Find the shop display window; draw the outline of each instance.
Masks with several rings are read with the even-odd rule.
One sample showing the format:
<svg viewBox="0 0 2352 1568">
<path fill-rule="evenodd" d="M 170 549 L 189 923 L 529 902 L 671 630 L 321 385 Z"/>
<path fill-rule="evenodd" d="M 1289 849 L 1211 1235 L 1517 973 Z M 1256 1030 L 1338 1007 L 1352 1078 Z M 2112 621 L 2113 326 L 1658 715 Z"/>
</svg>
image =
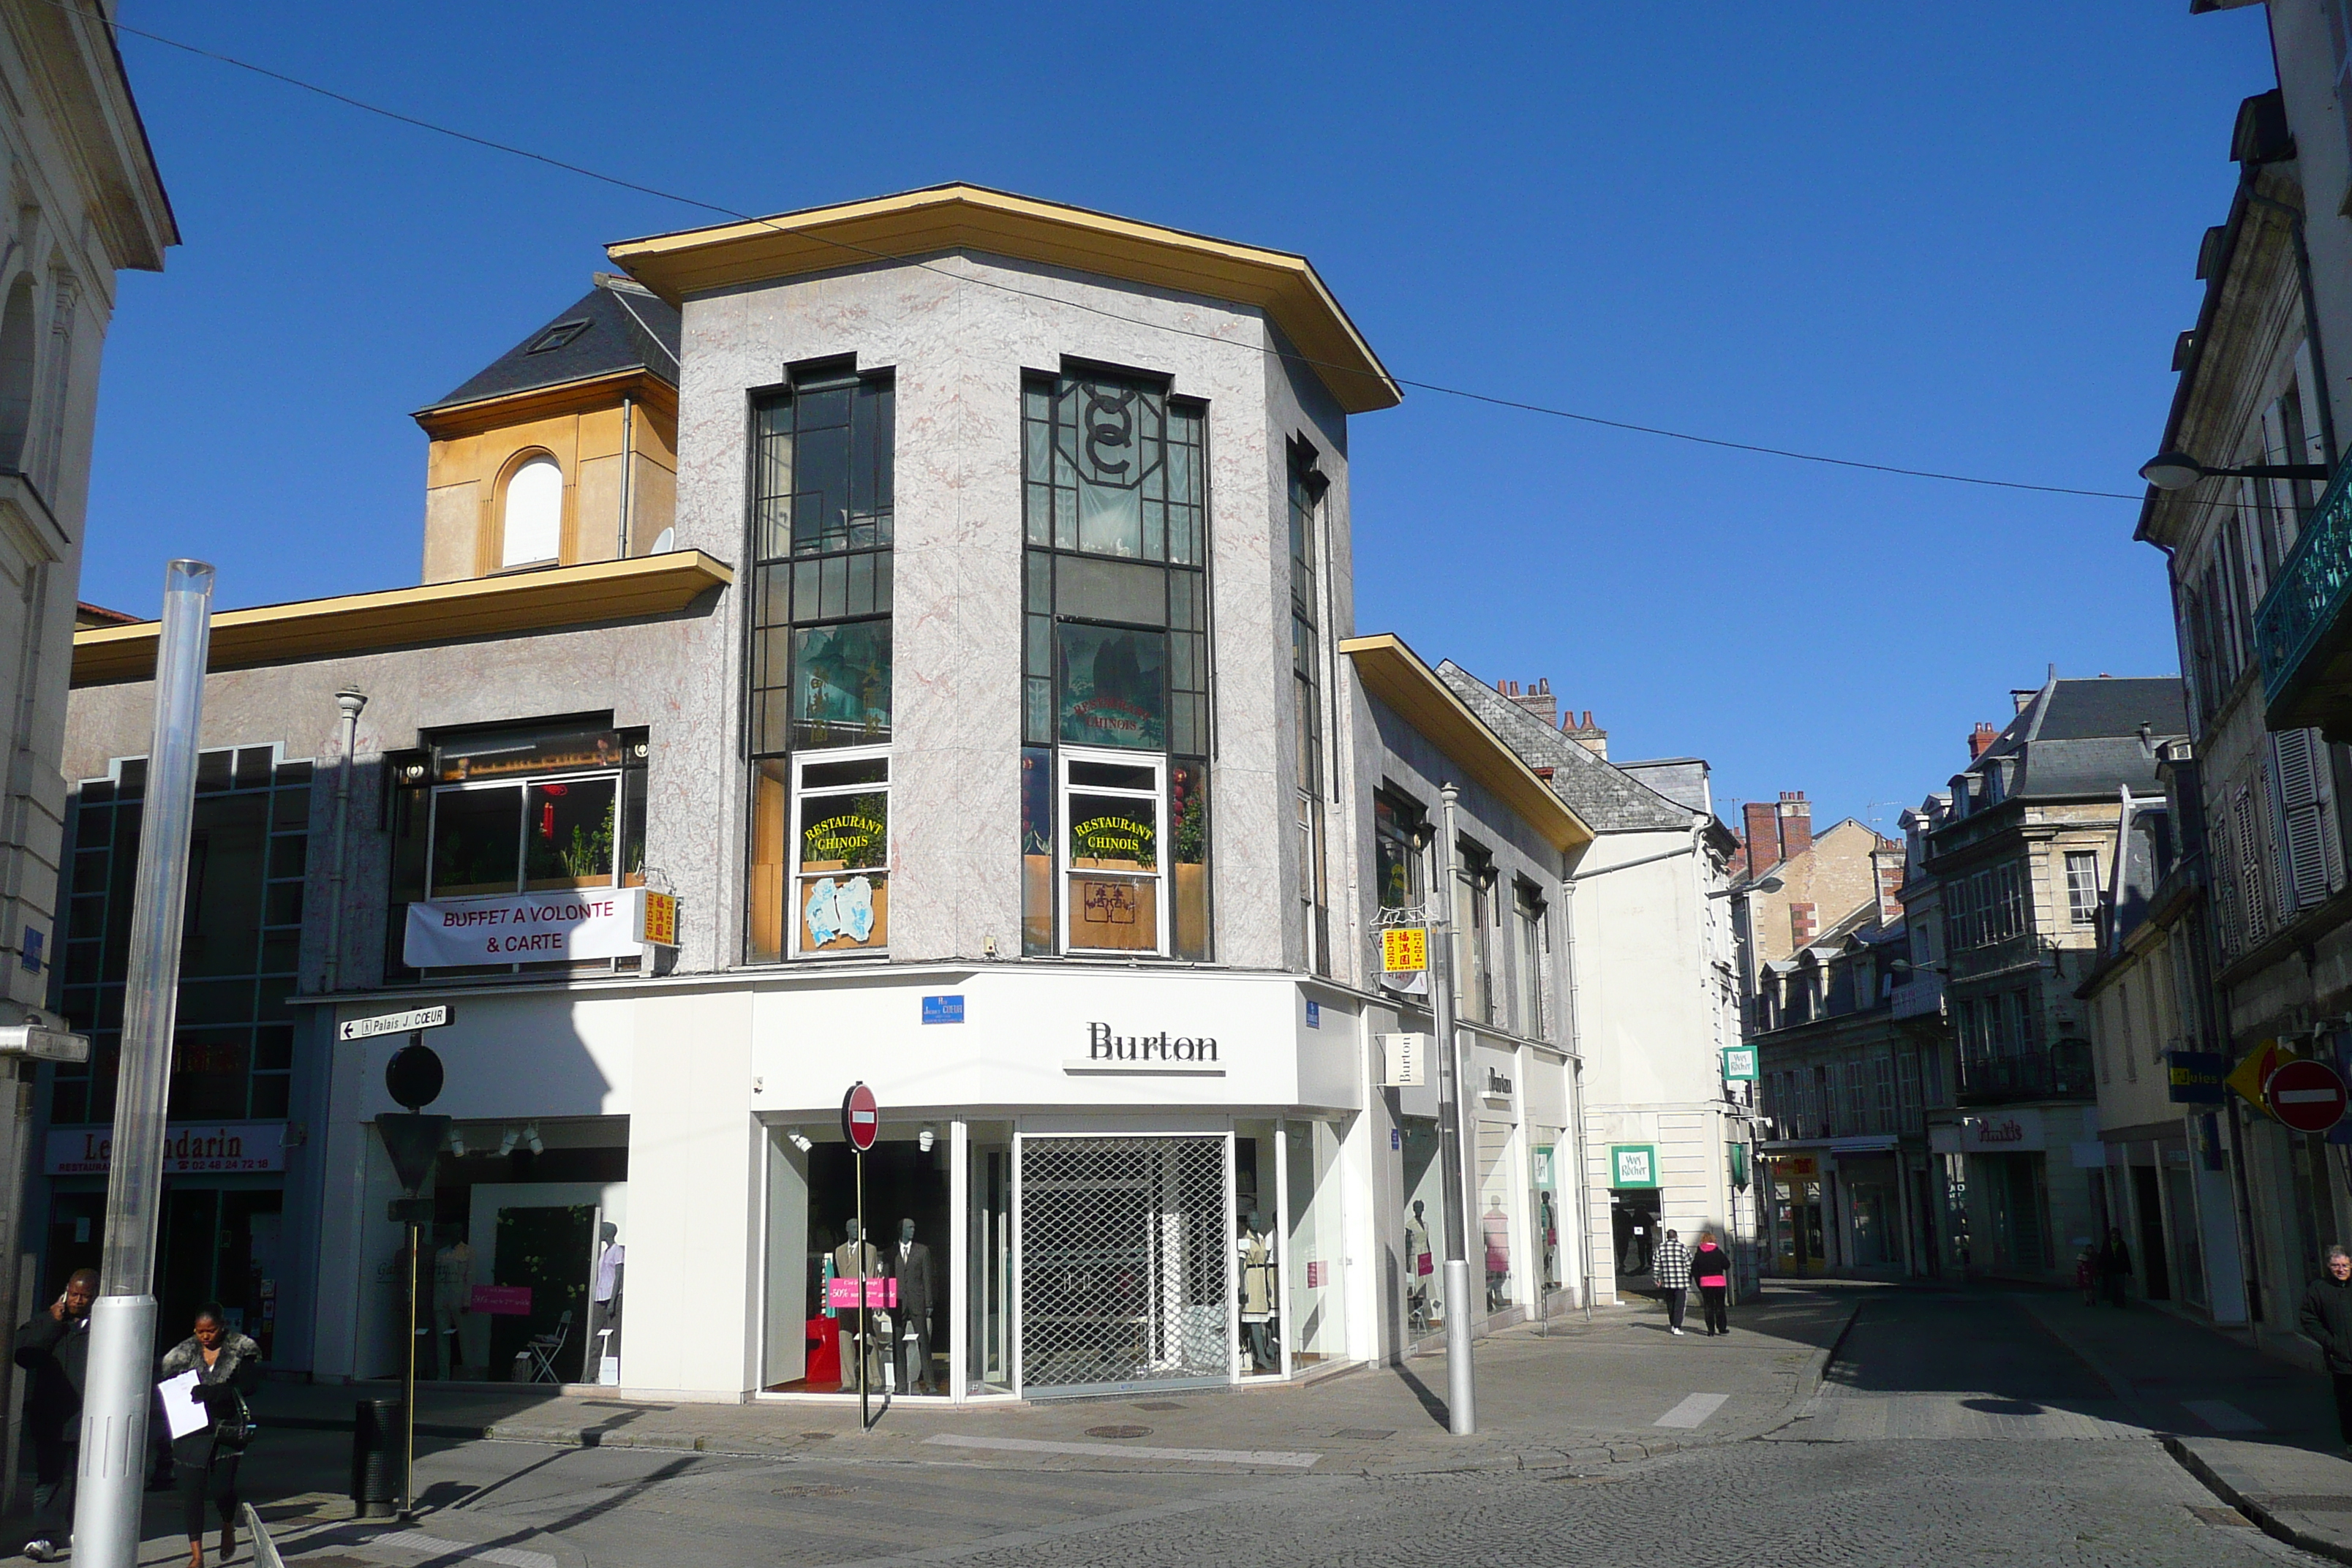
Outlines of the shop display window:
<svg viewBox="0 0 2352 1568">
<path fill-rule="evenodd" d="M 1290 1121 L 1285 1128 L 1284 1152 L 1289 1241 L 1286 1340 L 1292 1370 L 1344 1356 L 1346 1349 L 1343 1202 L 1338 1173 L 1338 1133 L 1330 1122 Z"/>
<path fill-rule="evenodd" d="M 1485 1310 L 1491 1315 L 1520 1301 L 1522 1291 L 1514 1247 L 1521 1190 L 1513 1156 L 1516 1130 L 1508 1124 L 1483 1121 L 1476 1123 L 1476 1164 L 1478 1182 L 1475 1215 L 1470 1226 L 1474 1281 L 1483 1278 Z"/>
<path fill-rule="evenodd" d="M 951 1140 L 947 1128 L 887 1124 L 865 1160 L 866 1236 L 857 1236 L 857 1157 L 830 1119 L 813 1117 L 806 1122 L 769 1127 L 762 1386 L 768 1393 L 856 1393 L 861 1382 L 875 1394 L 946 1393 L 949 1385 L 949 1323 L 961 1299 L 949 1277 Z M 860 1280 L 870 1280 L 862 1342 L 857 1301 Z"/>
<path fill-rule="evenodd" d="M 1418 1341 L 1444 1329 L 1443 1267 L 1445 1248 L 1443 1169 L 1439 1127 L 1434 1118 L 1403 1115 L 1399 1118 L 1402 1155 L 1403 1228 L 1402 1259 L 1408 1338 Z"/>
</svg>

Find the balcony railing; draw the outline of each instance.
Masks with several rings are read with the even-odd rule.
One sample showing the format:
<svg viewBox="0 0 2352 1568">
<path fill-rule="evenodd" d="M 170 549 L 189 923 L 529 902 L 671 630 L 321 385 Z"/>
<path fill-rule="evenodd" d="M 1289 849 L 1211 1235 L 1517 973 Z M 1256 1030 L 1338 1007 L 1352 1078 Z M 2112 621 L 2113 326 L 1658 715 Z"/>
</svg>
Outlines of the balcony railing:
<svg viewBox="0 0 2352 1568">
<path fill-rule="evenodd" d="M 2000 1103 L 2042 1099 L 2094 1100 L 2096 1091 L 2088 1041 L 2063 1039 L 2047 1048 L 2012 1056 L 1962 1057 L 1958 1067 L 1958 1100 L 1961 1105 Z"/>
<path fill-rule="evenodd" d="M 1891 999 L 1891 1016 L 1898 1020 L 1936 1015 L 1941 1012 L 1944 996 L 1944 980 L 1942 974 L 1922 970 L 1915 970 L 1910 976 L 1894 987 Z"/>
<path fill-rule="evenodd" d="M 2352 588 L 2352 466 L 2347 464 L 2329 485 L 2317 508 L 2305 521 L 2295 545 L 2279 569 L 2255 616 L 2256 638 L 2266 704 L 2275 709 L 2289 689 L 2314 671 L 2306 668 L 2342 622 Z M 2281 726 L 2273 712 L 2273 727 L 2294 727 L 2316 721 L 2315 715 Z"/>
</svg>

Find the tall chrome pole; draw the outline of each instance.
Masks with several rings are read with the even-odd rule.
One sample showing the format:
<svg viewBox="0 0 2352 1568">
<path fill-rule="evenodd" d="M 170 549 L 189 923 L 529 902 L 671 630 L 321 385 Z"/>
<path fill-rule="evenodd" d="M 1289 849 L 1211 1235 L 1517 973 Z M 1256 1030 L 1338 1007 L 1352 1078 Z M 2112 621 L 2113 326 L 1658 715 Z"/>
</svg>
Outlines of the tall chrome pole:
<svg viewBox="0 0 2352 1568">
<path fill-rule="evenodd" d="M 1431 972 L 1435 1053 L 1439 1068 L 1439 1104 L 1445 1257 L 1444 1275 L 1449 1430 L 1455 1435 L 1472 1435 L 1475 1429 L 1472 1322 L 1472 1282 L 1469 1266 L 1454 978 L 1454 852 L 1458 787 L 1449 783 L 1440 788 L 1443 802 L 1431 903 L 1433 919 Z"/>
<path fill-rule="evenodd" d="M 88 1568 L 134 1568 L 138 1554 L 157 1306 L 152 1291 L 165 1121 L 214 572 L 208 563 L 179 559 L 167 569 L 155 674 L 156 710 L 142 808 L 98 1300 L 93 1305 L 79 1450 L 73 1559 Z"/>
</svg>

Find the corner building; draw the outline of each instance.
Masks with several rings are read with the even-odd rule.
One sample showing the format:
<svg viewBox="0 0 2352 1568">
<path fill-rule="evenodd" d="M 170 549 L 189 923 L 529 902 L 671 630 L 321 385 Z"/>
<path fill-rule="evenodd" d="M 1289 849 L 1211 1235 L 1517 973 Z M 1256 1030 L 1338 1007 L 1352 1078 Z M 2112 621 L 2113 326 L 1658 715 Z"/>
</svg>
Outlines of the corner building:
<svg viewBox="0 0 2352 1568">
<path fill-rule="evenodd" d="M 533 1334 L 562 1333 L 556 1375 L 679 1398 L 842 1395 L 859 1380 L 974 1400 L 1279 1378 L 1391 1355 L 1437 1326 L 1416 1269 L 1437 1237 L 1429 1085 L 1395 1084 L 1381 1037 L 1430 1029 L 1415 995 L 1379 988 L 1373 930 L 1388 888 L 1419 893 L 1442 863 L 1459 875 L 1457 963 L 1484 1005 L 1463 1051 L 1473 1255 L 1486 1262 L 1482 1325 L 1573 1303 L 1577 1238 L 1559 1236 L 1571 1093 L 1547 905 L 1589 828 L 1406 647 L 1352 636 L 1347 417 L 1394 405 L 1399 392 L 1305 260 L 958 185 L 619 245 L 594 293 L 419 419 L 436 442 L 425 587 L 221 616 L 205 737 L 307 803 L 299 955 L 286 1162 L 287 1362 L 326 1378 L 379 1375 L 399 1357 L 405 1268 L 380 1138 L 385 1061 L 404 1038 L 341 1026 L 437 1002 L 452 1134 L 435 1175 L 434 1368 L 504 1379 Z M 94 804 L 139 767 L 155 629 L 89 633 L 79 644 L 74 763 Z M 865 1162 L 866 1257 L 840 1102 L 862 1080 L 881 1102 L 880 1140 Z M 892 1275 L 889 1338 L 861 1346 L 845 1275 Z M 1443 783 L 1461 786 L 1451 855 L 1433 852 Z M 643 922 L 673 895 L 674 941 Z"/>
</svg>

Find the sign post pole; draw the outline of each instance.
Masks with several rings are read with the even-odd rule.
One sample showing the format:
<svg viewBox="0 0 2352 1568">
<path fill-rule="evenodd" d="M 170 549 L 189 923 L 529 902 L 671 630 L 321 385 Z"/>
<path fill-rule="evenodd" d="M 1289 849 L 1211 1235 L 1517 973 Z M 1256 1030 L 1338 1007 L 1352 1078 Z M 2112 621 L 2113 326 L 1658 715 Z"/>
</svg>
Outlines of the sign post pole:
<svg viewBox="0 0 2352 1568">
<path fill-rule="evenodd" d="M 843 1131 L 855 1154 L 856 1236 L 852 1253 L 856 1267 L 858 1304 L 857 1374 L 860 1400 L 861 1431 L 871 1430 L 870 1377 L 874 1361 L 871 1346 L 870 1293 L 874 1281 L 866 1275 L 866 1258 L 870 1250 L 878 1259 L 879 1249 L 874 1248 L 867 1233 L 864 1180 L 865 1156 L 878 1136 L 878 1105 L 873 1093 L 860 1079 L 845 1095 L 842 1110 Z"/>
<path fill-rule="evenodd" d="M 1453 932 L 1454 814 L 1459 787 L 1449 783 L 1441 786 L 1443 804 L 1433 899 L 1433 931 L 1440 945 L 1430 969 L 1435 1049 L 1439 1068 L 1439 1103 L 1445 1246 L 1444 1289 L 1448 1424 L 1454 1436 L 1475 1433 L 1472 1323 L 1472 1283 L 1467 1254 L 1466 1187 L 1461 1123 L 1458 1052 L 1453 981 Z"/>
</svg>

